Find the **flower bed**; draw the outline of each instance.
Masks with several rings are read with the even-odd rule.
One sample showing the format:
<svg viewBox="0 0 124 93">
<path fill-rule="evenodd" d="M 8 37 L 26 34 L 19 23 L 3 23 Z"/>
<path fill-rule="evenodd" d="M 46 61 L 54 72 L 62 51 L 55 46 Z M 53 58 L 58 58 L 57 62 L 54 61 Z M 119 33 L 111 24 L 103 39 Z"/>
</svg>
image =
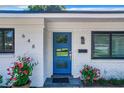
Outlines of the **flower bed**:
<svg viewBox="0 0 124 93">
<path fill-rule="evenodd" d="M 83 87 L 124 87 L 124 79 L 119 79 L 121 80 L 115 79 L 111 79 L 107 80 L 101 77 L 100 74 L 100 70 L 99 69 L 88 65 L 84 65 L 80 72 L 81 74 L 81 80 L 83 84 Z"/>
<path fill-rule="evenodd" d="M 107 79 L 100 78 L 100 79 L 96 81 L 91 85 L 89 85 L 85 83 L 84 82 L 82 79 L 83 87 L 124 87 L 124 79 L 119 80 L 115 79 L 105 80 Z"/>
</svg>

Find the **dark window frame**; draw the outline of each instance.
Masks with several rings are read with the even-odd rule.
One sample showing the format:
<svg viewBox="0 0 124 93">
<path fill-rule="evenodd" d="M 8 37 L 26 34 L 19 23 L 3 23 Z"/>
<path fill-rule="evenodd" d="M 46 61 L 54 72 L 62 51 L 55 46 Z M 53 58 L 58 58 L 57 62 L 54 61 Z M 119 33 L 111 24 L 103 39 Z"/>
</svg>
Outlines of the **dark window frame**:
<svg viewBox="0 0 124 93">
<path fill-rule="evenodd" d="M 92 31 L 91 34 L 91 58 L 94 59 L 124 59 L 124 57 L 113 57 L 112 54 L 112 34 L 124 34 L 124 31 Z M 95 46 L 93 45 L 95 45 L 94 40 L 94 34 L 106 34 L 110 35 L 109 38 L 110 42 L 109 40 L 109 47 L 110 51 L 109 52 L 110 56 L 106 57 L 96 57 L 92 56 L 94 55 L 94 50 Z"/>
<path fill-rule="evenodd" d="M 2 32 L 3 36 L 2 35 L 3 42 L 3 46 L 4 50 L 2 51 L 0 51 L 0 53 L 15 53 L 15 29 L 13 28 L 0 28 L 0 32 Z M 8 31 L 6 30 L 10 31 L 9 30 L 12 31 L 13 31 L 13 51 L 5 51 L 5 36 L 4 38 L 5 31 Z"/>
</svg>

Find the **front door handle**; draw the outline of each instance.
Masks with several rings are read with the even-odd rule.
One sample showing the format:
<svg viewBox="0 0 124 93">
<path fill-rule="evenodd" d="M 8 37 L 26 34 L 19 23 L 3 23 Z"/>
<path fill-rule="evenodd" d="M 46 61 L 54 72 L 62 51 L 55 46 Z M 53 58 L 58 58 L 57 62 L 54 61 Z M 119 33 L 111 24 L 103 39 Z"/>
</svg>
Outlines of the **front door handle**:
<svg viewBox="0 0 124 93">
<path fill-rule="evenodd" d="M 69 51 L 69 56 L 71 60 L 72 58 L 72 53 L 73 52 Z"/>
</svg>

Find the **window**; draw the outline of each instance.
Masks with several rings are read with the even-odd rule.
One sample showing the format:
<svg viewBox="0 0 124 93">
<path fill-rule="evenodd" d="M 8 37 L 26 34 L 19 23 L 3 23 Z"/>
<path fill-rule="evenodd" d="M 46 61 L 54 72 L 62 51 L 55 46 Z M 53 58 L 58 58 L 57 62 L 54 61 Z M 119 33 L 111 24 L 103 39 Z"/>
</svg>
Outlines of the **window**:
<svg viewBox="0 0 124 93">
<path fill-rule="evenodd" d="M 112 56 L 115 57 L 124 57 L 124 34 L 112 34 Z"/>
<path fill-rule="evenodd" d="M 10 29 L 4 28 L 6 29 L 0 28 L 0 53 L 13 53 L 14 51 L 14 29 Z"/>
<path fill-rule="evenodd" d="M 119 59 L 123 58 L 124 60 L 124 32 L 92 32 L 92 58 L 100 59 L 104 58 L 103 59 L 105 58 L 112 59 L 118 59 L 119 57 Z"/>
</svg>

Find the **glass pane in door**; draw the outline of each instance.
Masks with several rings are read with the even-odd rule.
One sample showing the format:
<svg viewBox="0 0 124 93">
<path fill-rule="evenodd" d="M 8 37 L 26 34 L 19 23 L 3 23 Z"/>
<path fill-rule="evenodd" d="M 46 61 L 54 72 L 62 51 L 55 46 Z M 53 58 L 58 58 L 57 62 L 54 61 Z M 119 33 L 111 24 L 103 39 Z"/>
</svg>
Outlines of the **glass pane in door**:
<svg viewBox="0 0 124 93">
<path fill-rule="evenodd" d="M 67 62 L 66 61 L 58 60 L 56 62 L 56 68 L 61 69 L 67 68 Z"/>
<path fill-rule="evenodd" d="M 57 35 L 56 38 L 56 42 L 59 43 L 67 43 L 67 35 Z"/>
<path fill-rule="evenodd" d="M 68 56 L 68 48 L 57 48 L 56 51 L 56 56 Z"/>
</svg>

